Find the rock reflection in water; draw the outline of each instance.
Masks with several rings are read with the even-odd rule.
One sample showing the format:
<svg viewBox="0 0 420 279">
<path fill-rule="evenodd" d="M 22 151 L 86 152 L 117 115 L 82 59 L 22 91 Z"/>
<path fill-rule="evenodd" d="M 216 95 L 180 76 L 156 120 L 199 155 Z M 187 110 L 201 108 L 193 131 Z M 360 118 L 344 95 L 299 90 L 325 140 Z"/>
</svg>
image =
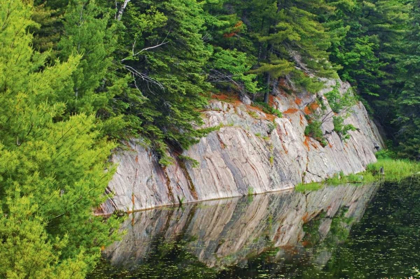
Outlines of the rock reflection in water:
<svg viewBox="0 0 420 279">
<path fill-rule="evenodd" d="M 307 193 L 289 192 L 276 193 L 232 199 L 212 201 L 185 205 L 181 208 L 169 208 L 157 209 L 135 213 L 123 224 L 122 229 L 127 231 L 122 240 L 107 248 L 104 255 L 113 266 L 130 270 L 145 263 L 151 255 L 156 255 L 156 250 L 168 243 L 182 243 L 182 249 L 205 267 L 217 271 L 229 266 L 243 266 L 251 258 L 278 247 L 271 258 L 277 261 L 285 261 L 298 257 L 300 261 L 310 261 L 321 266 L 327 263 L 332 253 L 331 249 L 317 245 L 326 240 L 334 229 L 333 241 L 338 242 L 344 240 L 350 229 L 351 224 L 361 218 L 369 201 L 377 190 L 377 185 L 353 186 L 344 186 L 328 187 L 321 190 Z"/>
</svg>

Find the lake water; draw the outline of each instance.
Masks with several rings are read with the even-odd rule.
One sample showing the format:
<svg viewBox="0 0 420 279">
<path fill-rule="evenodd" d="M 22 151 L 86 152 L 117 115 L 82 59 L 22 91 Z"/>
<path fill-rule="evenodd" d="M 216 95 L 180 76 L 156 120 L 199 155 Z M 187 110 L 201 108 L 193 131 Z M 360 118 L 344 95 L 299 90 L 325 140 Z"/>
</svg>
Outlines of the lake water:
<svg viewBox="0 0 420 279">
<path fill-rule="evenodd" d="M 121 241 L 115 243 L 105 250 L 102 261 L 90 278 L 405 278 L 416 275 L 413 267 L 420 267 L 420 184 L 418 179 L 409 179 L 400 183 L 378 183 L 360 186 L 348 185 L 329 187 L 308 193 L 286 192 L 190 204 L 181 207 L 154 209 L 131 214 L 122 227 L 126 232 Z"/>
</svg>

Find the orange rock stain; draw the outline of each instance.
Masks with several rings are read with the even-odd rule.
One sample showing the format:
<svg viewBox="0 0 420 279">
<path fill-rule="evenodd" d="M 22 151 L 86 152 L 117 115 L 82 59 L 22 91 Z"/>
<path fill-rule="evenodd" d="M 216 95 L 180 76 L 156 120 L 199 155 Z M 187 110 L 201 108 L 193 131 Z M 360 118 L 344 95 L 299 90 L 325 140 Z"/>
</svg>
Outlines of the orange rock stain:
<svg viewBox="0 0 420 279">
<path fill-rule="evenodd" d="M 313 112 L 317 109 L 319 108 L 319 104 L 315 102 L 309 105 L 304 108 L 304 113 L 308 115 L 312 114 L 312 112 Z"/>
<path fill-rule="evenodd" d="M 309 152 L 310 148 L 309 144 L 311 140 L 310 141 L 310 137 L 306 136 L 305 137 L 304 144 L 307 148 Z"/>
<path fill-rule="evenodd" d="M 298 112 L 298 109 L 294 108 L 289 108 L 289 109 L 283 112 L 283 113 L 288 114 L 290 114 Z"/>
</svg>

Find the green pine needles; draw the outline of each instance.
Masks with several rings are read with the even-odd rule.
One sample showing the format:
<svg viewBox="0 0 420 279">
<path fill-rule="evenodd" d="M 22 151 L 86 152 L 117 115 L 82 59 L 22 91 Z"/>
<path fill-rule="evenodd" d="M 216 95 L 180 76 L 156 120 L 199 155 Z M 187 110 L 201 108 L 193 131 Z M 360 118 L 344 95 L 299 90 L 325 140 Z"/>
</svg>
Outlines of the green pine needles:
<svg viewBox="0 0 420 279">
<path fill-rule="evenodd" d="M 72 79 L 82 58 L 77 54 L 70 56 L 66 62 L 56 62 L 52 67 L 46 64 L 47 55 L 35 52 L 31 47 L 32 36 L 27 32 L 27 27 L 35 25 L 31 18 L 32 8 L 21 1 L 2 0 L 0 12 L 0 71 L 1 75 L 0 84 L 1 113 L 0 120 L 0 239 L 0 277 L 7 278 L 83 278 L 93 266 L 100 254 L 100 247 L 111 243 L 115 237 L 110 236 L 111 229 L 115 229 L 117 224 L 114 218 L 106 220 L 92 215 L 93 209 L 105 201 L 104 191 L 115 170 L 107 161 L 111 149 L 115 147 L 114 143 L 107 141 L 101 132 L 94 116 L 83 113 L 66 116 L 66 103 L 56 101 L 58 92 L 73 92 Z"/>
</svg>

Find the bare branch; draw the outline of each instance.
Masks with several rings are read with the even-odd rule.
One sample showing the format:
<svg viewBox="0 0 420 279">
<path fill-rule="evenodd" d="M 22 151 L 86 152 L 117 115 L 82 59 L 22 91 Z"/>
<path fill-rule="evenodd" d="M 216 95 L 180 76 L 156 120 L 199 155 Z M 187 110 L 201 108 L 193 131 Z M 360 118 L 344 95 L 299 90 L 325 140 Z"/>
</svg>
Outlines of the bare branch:
<svg viewBox="0 0 420 279">
<path fill-rule="evenodd" d="M 132 51 L 132 56 L 130 57 L 134 57 L 142 53 L 142 52 L 157 48 L 164 45 L 168 43 L 168 41 L 164 41 L 167 39 L 165 38 L 162 42 L 156 45 L 148 47 L 142 49 L 136 53 L 134 53 L 134 50 L 136 41 L 133 42 Z M 129 57 L 127 57 L 123 59 L 120 61 L 123 62 L 129 59 Z"/>
<path fill-rule="evenodd" d="M 143 52 L 144 51 L 146 51 L 157 48 L 158 47 L 159 47 L 168 43 L 167 41 L 163 41 L 163 42 L 157 45 L 148 47 L 146 48 L 144 48 L 138 52 L 133 55 L 134 56 L 135 56 Z"/>
<path fill-rule="evenodd" d="M 156 45 L 144 48 L 139 51 L 135 53 L 135 49 L 136 41 L 135 39 L 132 46 L 132 57 L 134 57 L 142 53 L 142 52 L 154 49 L 164 45 L 168 43 L 167 38 L 170 32 L 168 32 L 165 37 L 162 41 L 162 42 Z M 129 57 L 127 57 L 123 59 L 122 58 L 121 62 L 128 60 Z"/>
</svg>

